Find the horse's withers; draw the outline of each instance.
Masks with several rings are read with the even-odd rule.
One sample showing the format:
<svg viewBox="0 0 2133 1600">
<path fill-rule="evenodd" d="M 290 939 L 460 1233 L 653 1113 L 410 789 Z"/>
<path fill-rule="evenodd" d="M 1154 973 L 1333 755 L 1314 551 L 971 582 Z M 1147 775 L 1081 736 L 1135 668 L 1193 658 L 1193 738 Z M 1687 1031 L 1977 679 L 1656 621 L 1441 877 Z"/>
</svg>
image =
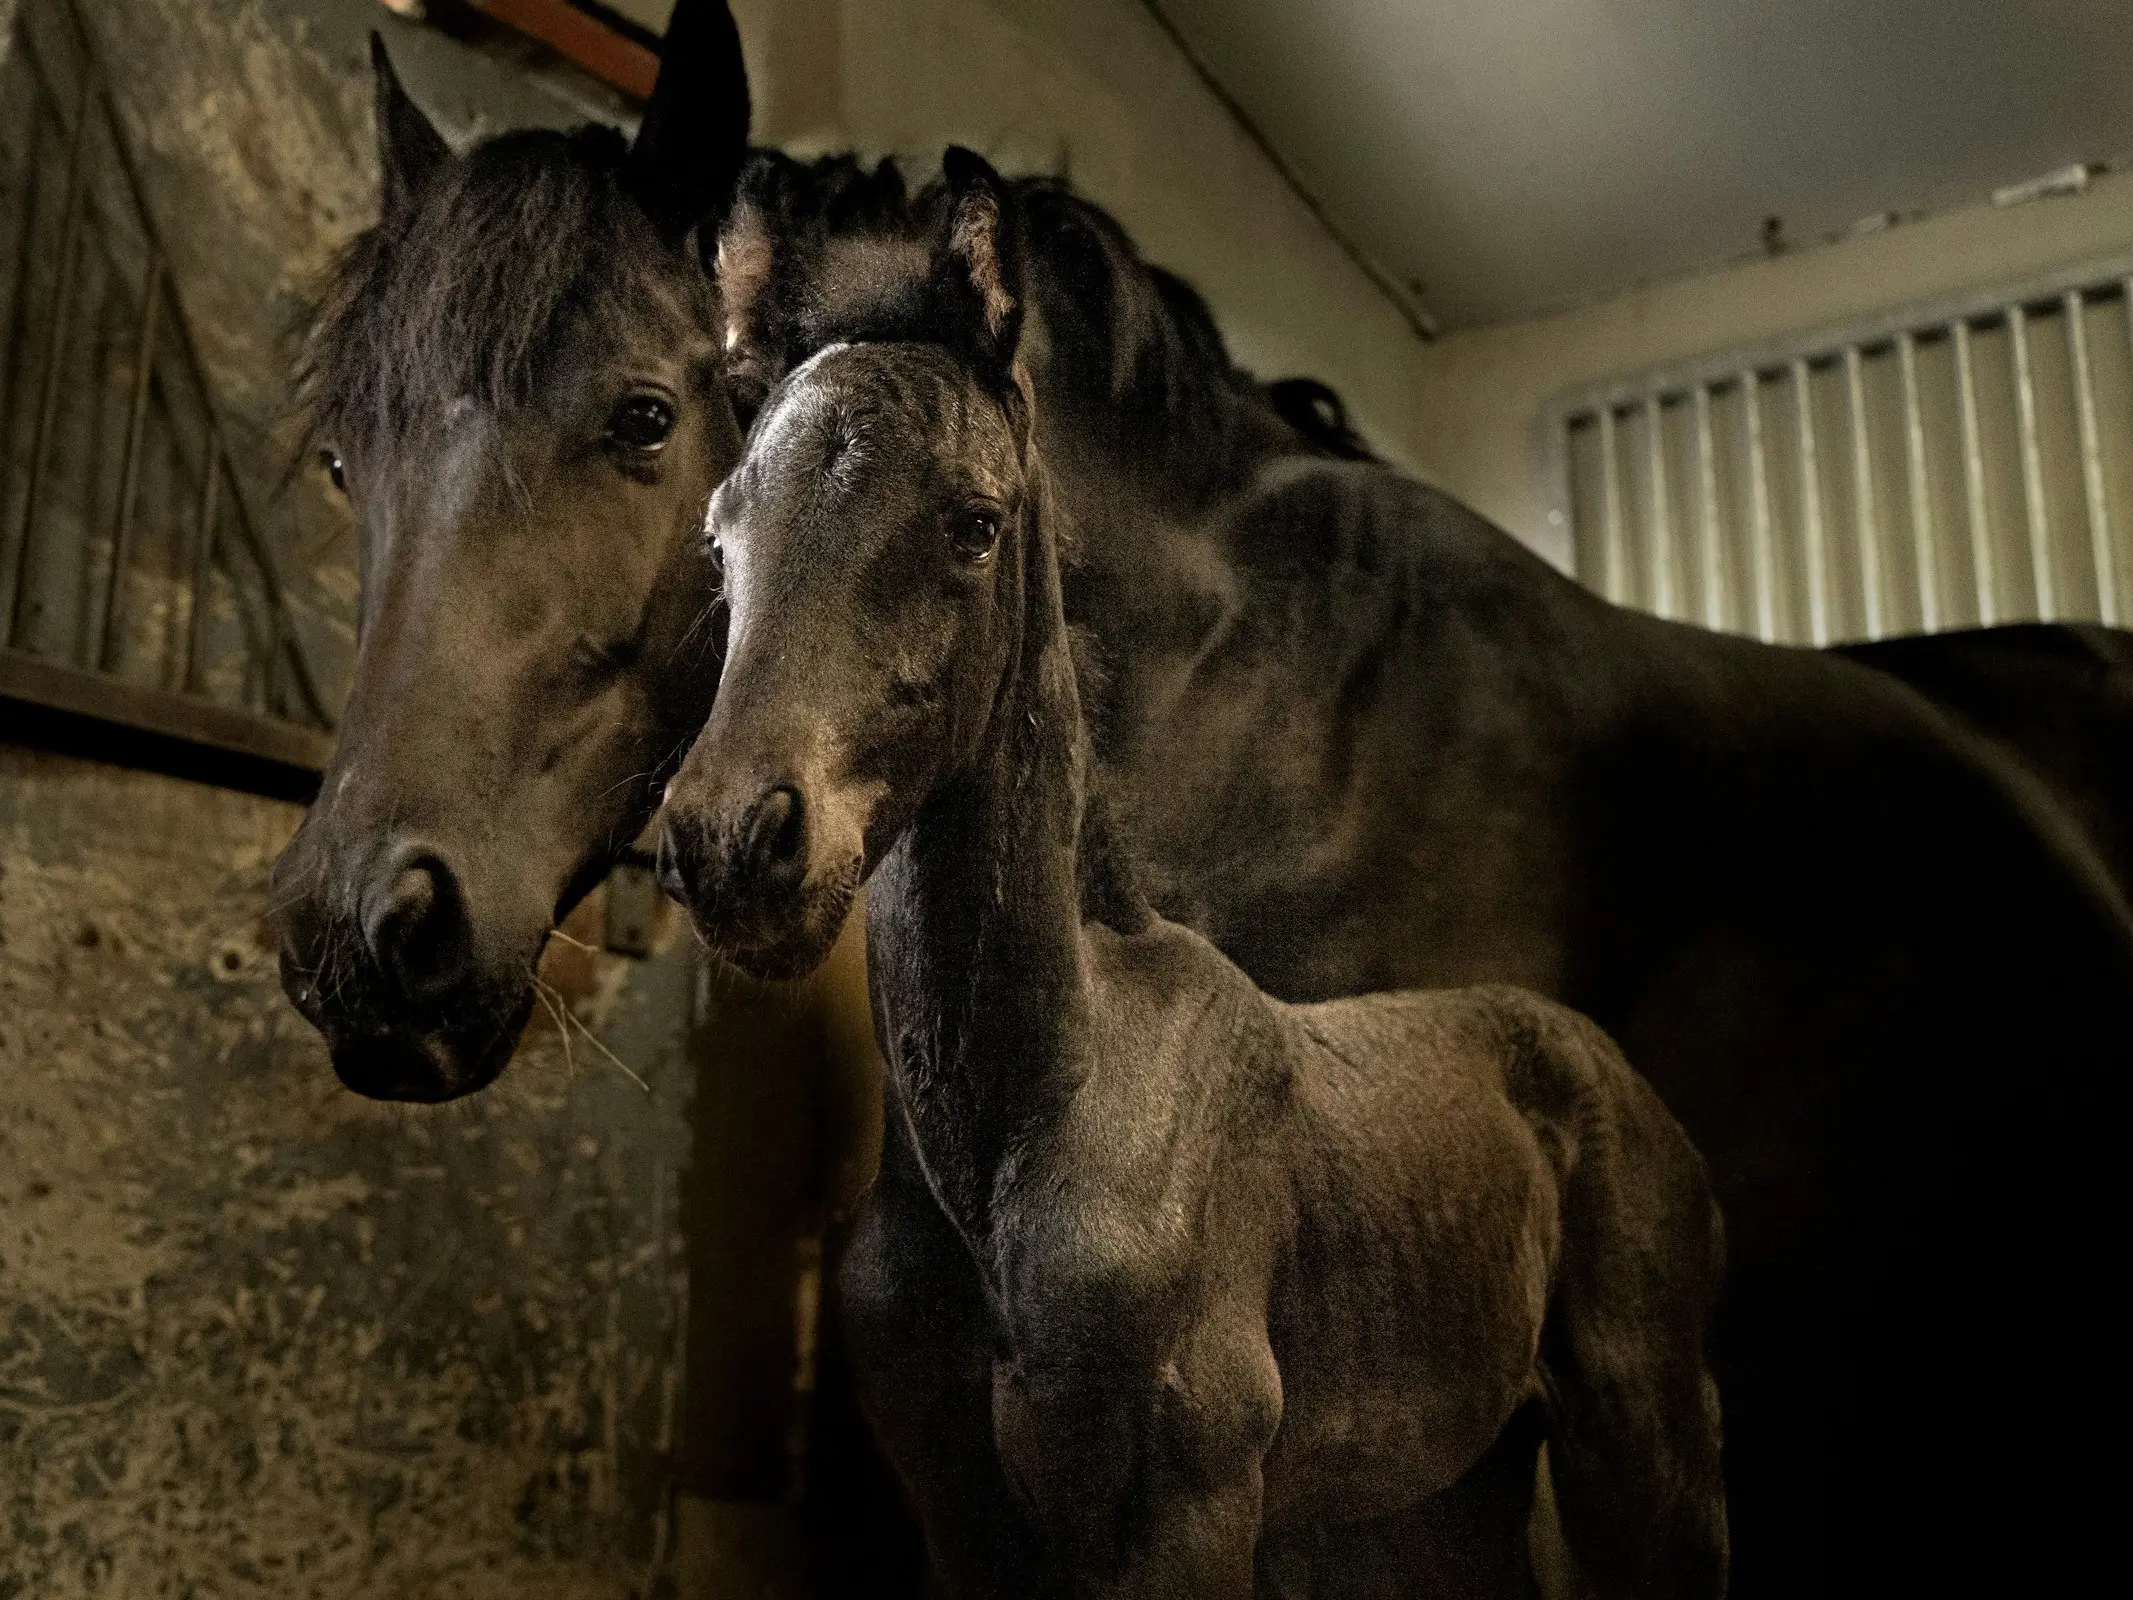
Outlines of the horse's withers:
<svg viewBox="0 0 2133 1600">
<path fill-rule="evenodd" d="M 659 787 L 707 712 L 720 640 L 717 577 L 699 549 L 702 506 L 741 448 L 717 348 L 715 296 L 690 229 L 730 187 L 747 117 L 722 132 L 732 159 L 655 107 L 633 151 L 606 132 L 509 134 L 454 158 L 399 87 L 379 52 L 379 120 L 385 203 L 379 227 L 357 243 L 334 286 L 310 356 L 313 422 L 359 513 L 362 577 L 358 657 L 338 748 L 313 808 L 275 868 L 284 989 L 327 1038 L 343 1082 L 374 1097 L 438 1101 L 479 1089 L 501 1072 L 534 1000 L 534 969 L 551 926 L 630 842 L 656 806 Z M 661 160 L 682 161 L 697 183 L 658 171 Z"/>
</svg>

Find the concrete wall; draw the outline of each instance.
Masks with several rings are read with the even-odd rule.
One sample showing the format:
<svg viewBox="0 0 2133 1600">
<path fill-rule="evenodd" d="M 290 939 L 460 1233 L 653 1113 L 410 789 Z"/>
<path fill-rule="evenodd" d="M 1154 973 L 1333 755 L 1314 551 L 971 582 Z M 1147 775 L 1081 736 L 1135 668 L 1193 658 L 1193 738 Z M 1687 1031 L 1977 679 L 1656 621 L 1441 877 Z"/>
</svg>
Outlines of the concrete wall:
<svg viewBox="0 0 2133 1600">
<path fill-rule="evenodd" d="M 281 999 L 264 922 L 268 864 L 298 817 L 290 805 L 0 744 L 0 1594 L 52 1600 L 167 1593 L 333 1600 L 525 1600 L 638 1594 L 673 1540 L 665 1521 L 678 1385 L 683 1281 L 673 1193 L 687 1149 L 685 1036 L 693 964 L 680 955 L 642 965 L 607 958 L 572 984 L 611 1046 L 652 1085 L 649 1095 L 580 1044 L 568 1057 L 553 1029 L 534 1036 L 497 1090 L 445 1109 L 377 1106 L 340 1088 L 313 1033 Z"/>
<path fill-rule="evenodd" d="M 1425 475 L 1567 567 L 1569 530 L 1549 524 L 1553 488 L 1544 477 L 1539 421 L 1547 403 L 1567 391 L 1657 365 L 1808 330 L 2133 249 L 2133 174 L 2108 174 L 2080 194 L 2000 210 L 1980 205 L 1858 238 L 1649 287 L 1546 318 L 1456 333 L 1415 351 L 1412 459 Z"/>
</svg>

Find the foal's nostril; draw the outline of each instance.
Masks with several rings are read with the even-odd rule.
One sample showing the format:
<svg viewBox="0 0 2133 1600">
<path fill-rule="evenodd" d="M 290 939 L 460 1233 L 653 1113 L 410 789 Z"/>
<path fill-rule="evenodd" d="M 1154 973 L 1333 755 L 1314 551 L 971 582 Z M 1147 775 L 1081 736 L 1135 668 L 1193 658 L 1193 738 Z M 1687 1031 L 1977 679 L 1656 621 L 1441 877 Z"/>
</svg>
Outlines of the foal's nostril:
<svg viewBox="0 0 2133 1600">
<path fill-rule="evenodd" d="M 675 819 L 670 815 L 661 826 L 656 848 L 655 862 L 657 879 L 663 891 L 675 901 L 685 904 L 690 900 L 690 885 L 675 838 Z"/>
<path fill-rule="evenodd" d="M 749 822 L 745 854 L 753 870 L 761 875 L 789 869 L 799 863 L 804 841 L 805 825 L 803 802 L 798 790 L 790 784 L 781 784 L 773 788 L 759 801 Z"/>
</svg>

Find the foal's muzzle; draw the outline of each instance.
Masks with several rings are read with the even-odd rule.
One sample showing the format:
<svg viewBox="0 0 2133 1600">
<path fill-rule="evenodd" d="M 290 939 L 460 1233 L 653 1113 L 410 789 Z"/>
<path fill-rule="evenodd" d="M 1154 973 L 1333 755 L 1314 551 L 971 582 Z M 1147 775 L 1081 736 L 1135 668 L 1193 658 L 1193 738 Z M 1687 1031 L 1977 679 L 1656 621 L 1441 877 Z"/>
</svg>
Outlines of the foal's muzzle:
<svg viewBox="0 0 2133 1600">
<path fill-rule="evenodd" d="M 708 928 L 737 930 L 775 924 L 798 908 L 793 903 L 805 880 L 807 859 L 807 806 L 799 786 L 783 781 L 764 790 L 750 802 L 725 815 L 672 806 L 665 813 L 658 849 L 658 868 L 661 885 Z"/>
<path fill-rule="evenodd" d="M 781 779 L 737 804 L 696 807 L 684 796 L 672 797 L 663 815 L 658 853 L 659 879 L 668 893 L 687 907 L 704 942 L 745 969 L 763 977 L 793 977 L 811 970 L 826 956 L 856 888 L 857 864 L 823 874 L 821 813 L 800 782 Z"/>
</svg>

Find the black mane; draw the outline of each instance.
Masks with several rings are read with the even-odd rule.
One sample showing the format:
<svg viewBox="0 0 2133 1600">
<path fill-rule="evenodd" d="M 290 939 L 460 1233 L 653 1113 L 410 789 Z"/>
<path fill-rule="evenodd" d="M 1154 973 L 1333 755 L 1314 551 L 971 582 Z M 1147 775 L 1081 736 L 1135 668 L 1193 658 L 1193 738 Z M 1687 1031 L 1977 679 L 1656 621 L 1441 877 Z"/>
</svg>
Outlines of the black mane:
<svg viewBox="0 0 2133 1600">
<path fill-rule="evenodd" d="M 1025 236 L 1032 291 L 1051 330 L 1051 359 L 1069 368 L 1069 390 L 1102 398 L 1105 414 L 1187 456 L 1205 456 L 1210 437 L 1234 426 L 1240 399 L 1249 415 L 1286 424 L 1311 448 L 1348 459 L 1372 459 L 1334 389 L 1314 379 L 1294 378 L 1266 386 L 1233 360 L 1205 298 L 1183 278 L 1144 259 L 1117 220 L 1056 177 L 1014 179 L 1007 188 Z M 869 166 L 847 155 L 804 161 L 761 151 L 741 174 L 736 210 L 754 216 L 760 260 L 727 263 L 722 272 L 747 274 L 748 338 L 735 372 L 744 411 L 786 370 L 835 339 L 891 339 L 921 334 L 934 309 L 924 302 L 924 246 L 939 234 L 948 191 L 940 179 L 911 190 L 893 160 Z"/>
<path fill-rule="evenodd" d="M 1054 359 L 1076 359 L 1081 367 L 1075 387 L 1104 397 L 1118 419 L 1187 461 L 1208 458 L 1237 423 L 1236 401 L 1245 401 L 1244 416 L 1279 419 L 1315 450 L 1342 458 L 1372 460 L 1336 391 L 1317 379 L 1291 378 L 1267 385 L 1233 359 L 1205 298 L 1184 278 L 1144 259 L 1117 220 L 1055 178 L 1030 178 L 1012 185 L 1029 237 L 1035 287 L 1054 331 Z"/>
<path fill-rule="evenodd" d="M 584 317 L 598 325 L 630 315 L 641 304 L 626 264 L 672 254 L 622 181 L 627 146 L 612 128 L 590 127 L 567 133 L 544 130 L 504 134 L 444 163 L 406 207 L 353 240 L 334 269 L 304 345 L 298 389 L 313 438 L 342 440 L 389 438 L 407 428 L 438 400 L 465 395 L 492 409 L 507 410 L 528 400 L 567 326 Z"/>
</svg>

